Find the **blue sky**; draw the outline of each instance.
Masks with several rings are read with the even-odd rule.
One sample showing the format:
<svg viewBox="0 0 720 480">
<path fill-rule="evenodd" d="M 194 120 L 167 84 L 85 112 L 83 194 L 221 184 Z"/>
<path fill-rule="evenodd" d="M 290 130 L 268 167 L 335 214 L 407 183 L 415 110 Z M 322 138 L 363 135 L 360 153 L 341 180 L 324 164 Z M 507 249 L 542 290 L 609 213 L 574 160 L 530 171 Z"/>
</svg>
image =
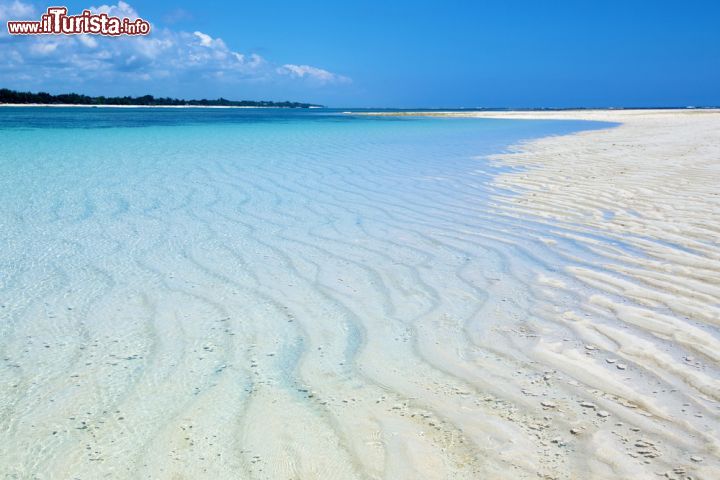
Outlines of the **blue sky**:
<svg viewBox="0 0 720 480">
<path fill-rule="evenodd" d="M 135 0 L 104 5 L 92 0 L 66 2 L 72 14 L 90 7 L 128 15 L 139 15 L 153 24 L 153 34 L 147 38 L 21 38 L 0 34 L 0 86 L 28 90 L 123 95 L 151 94 L 199 98 L 261 99 L 311 101 L 333 106 L 400 107 L 469 107 L 670 106 L 720 105 L 720 1 L 579 1 L 458 1 L 275 1 L 159 1 Z M 0 0 L 0 21 L 36 18 L 48 5 L 29 0 Z"/>
</svg>

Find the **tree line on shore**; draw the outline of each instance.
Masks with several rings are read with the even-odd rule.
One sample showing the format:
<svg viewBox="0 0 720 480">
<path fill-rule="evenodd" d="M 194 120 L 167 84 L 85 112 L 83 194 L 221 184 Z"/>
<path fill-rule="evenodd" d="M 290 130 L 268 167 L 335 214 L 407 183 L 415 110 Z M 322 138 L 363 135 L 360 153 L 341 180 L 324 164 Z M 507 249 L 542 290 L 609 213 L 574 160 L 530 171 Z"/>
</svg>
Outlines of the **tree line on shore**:
<svg viewBox="0 0 720 480">
<path fill-rule="evenodd" d="M 138 106 L 228 106 L 261 107 L 307 108 L 321 106 L 307 103 L 284 101 L 280 102 L 270 101 L 252 101 L 248 100 L 234 101 L 221 98 L 214 100 L 203 99 L 199 100 L 189 100 L 164 97 L 155 97 L 151 95 L 147 95 L 136 97 L 126 96 L 120 97 L 90 96 L 73 93 L 54 95 L 44 92 L 33 93 L 29 92 L 23 92 L 2 88 L 0 92 L 0 104 L 57 104 L 80 105 L 115 105 Z"/>
</svg>

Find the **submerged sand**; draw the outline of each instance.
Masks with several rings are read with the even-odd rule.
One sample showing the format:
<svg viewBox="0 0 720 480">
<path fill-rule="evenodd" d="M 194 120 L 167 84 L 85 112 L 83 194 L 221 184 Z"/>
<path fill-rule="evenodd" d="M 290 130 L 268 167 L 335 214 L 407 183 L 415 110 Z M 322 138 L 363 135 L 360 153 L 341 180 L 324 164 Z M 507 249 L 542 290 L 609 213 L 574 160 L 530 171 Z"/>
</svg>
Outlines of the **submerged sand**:
<svg viewBox="0 0 720 480">
<path fill-rule="evenodd" d="M 169 218 L 150 213 L 131 225 L 108 221 L 81 231 L 59 223 L 67 243 L 76 242 L 79 260 L 88 237 L 107 238 L 107 250 L 94 265 L 63 271 L 62 288 L 39 284 L 23 298 L 3 299 L 2 309 L 24 312 L 2 326 L 5 337 L 0 404 L 0 475 L 5 478 L 492 479 L 720 479 L 720 337 L 720 111 L 582 111 L 562 112 L 447 113 L 451 116 L 599 120 L 620 123 L 616 127 L 536 140 L 491 160 L 509 169 L 494 180 L 490 212 L 465 192 L 486 175 L 416 179 L 432 195 L 433 205 L 405 192 L 372 191 L 376 170 L 341 171 L 340 188 L 323 179 L 330 173 L 307 161 L 300 171 L 302 182 L 289 182 L 267 168 L 248 173 L 227 163 L 187 182 L 202 201 L 189 208 L 181 197 Z M 90 301 L 64 286 L 90 281 L 98 290 Z M 273 200 L 245 210 L 235 206 L 245 194 Z M 335 219 L 322 225 L 306 224 L 307 211 Z M 130 229 L 143 232 L 130 244 L 114 243 Z M 356 222 L 353 215 L 362 206 L 374 221 Z M 167 202 L 174 203 L 178 185 L 167 185 Z M 284 205 L 277 187 L 297 202 Z M 335 201 L 342 187 L 347 202 Z M 306 197 L 309 184 L 319 191 Z"/>
<path fill-rule="evenodd" d="M 621 123 L 618 127 L 538 140 L 517 147 L 516 151 L 494 157 L 494 161 L 518 168 L 497 178 L 497 185 L 507 190 L 496 197 L 495 206 L 504 213 L 541 222 L 557 237 L 565 238 L 591 251 L 595 260 L 570 258 L 558 268 L 588 288 L 578 292 L 581 308 L 567 309 L 558 303 L 536 313 L 543 321 L 524 324 L 533 340 L 521 341 L 508 334 L 506 348 L 518 348 L 527 355 L 535 371 L 552 372 L 521 391 L 538 402 L 549 415 L 538 426 L 538 433 L 566 423 L 565 433 L 550 442 L 567 445 L 556 451 L 575 460 L 548 475 L 575 478 L 719 478 L 720 322 L 720 112 L 716 110 L 625 110 L 601 111 L 449 113 L 432 115 L 487 118 L 600 120 Z M 561 278 L 537 278 L 556 294 L 568 287 Z M 538 235 L 534 239 L 561 248 L 556 239 Z M 588 470 L 574 470 L 574 461 L 584 464 Z M 526 380 L 520 375 L 516 387 L 521 388 Z"/>
</svg>

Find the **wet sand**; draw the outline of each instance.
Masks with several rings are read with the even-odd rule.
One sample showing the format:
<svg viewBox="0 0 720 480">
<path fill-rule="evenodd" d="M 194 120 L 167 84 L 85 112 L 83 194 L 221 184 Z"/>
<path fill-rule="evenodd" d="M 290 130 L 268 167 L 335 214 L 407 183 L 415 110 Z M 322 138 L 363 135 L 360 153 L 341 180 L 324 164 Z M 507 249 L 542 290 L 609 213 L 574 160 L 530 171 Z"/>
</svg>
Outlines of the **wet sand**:
<svg viewBox="0 0 720 480">
<path fill-rule="evenodd" d="M 720 393 L 720 189 L 720 113 L 716 110 L 633 110 L 627 111 L 602 111 L 435 113 L 430 115 L 525 119 L 576 119 L 618 122 L 618 127 L 538 140 L 517 147 L 516 151 L 492 157 L 494 161 L 517 168 L 499 177 L 495 184 L 507 190 L 496 197 L 495 206 L 504 213 L 545 224 L 553 236 L 536 235 L 534 239 L 562 249 L 557 237 L 579 244 L 593 254 L 594 260 L 569 257 L 557 269 L 588 287 L 584 290 L 568 289 L 581 299 L 576 309 L 553 304 L 536 314 L 543 320 L 526 325 L 534 339 L 522 342 L 511 339 L 507 348 L 517 344 L 537 370 L 552 371 L 548 380 L 534 382 L 525 392 L 552 413 L 539 431 L 565 423 L 574 430 L 557 437 L 571 449 L 570 457 L 584 456 L 589 470 L 569 475 L 573 478 L 683 478 L 717 478 L 720 441 L 719 407 Z M 569 288 L 562 278 L 542 277 L 537 282 L 556 292 Z"/>
<path fill-rule="evenodd" d="M 52 176 L 74 182 L 58 183 L 38 193 L 32 182 L 44 174 L 50 162 L 28 160 L 28 175 L 19 176 L 14 188 L 34 193 L 10 206 L 4 220 L 7 250 L 20 253 L 7 261 L 3 287 L 14 294 L 0 302 L 2 349 L 0 411 L 0 473 L 5 478 L 479 479 L 639 479 L 720 478 L 719 368 L 720 280 L 720 113 L 712 111 L 584 111 L 469 114 L 497 118 L 584 119 L 617 122 L 619 126 L 531 141 L 490 159 L 503 173 L 490 172 L 486 162 L 422 166 L 403 148 L 354 146 L 359 161 L 337 162 L 338 155 L 348 155 L 345 129 L 330 138 L 337 143 L 306 156 L 293 149 L 268 152 L 278 133 L 258 130 L 231 147 L 207 136 L 223 138 L 217 127 L 167 136 L 164 130 L 129 129 L 115 134 L 123 145 L 136 145 L 146 153 L 143 175 L 135 177 L 134 149 L 94 159 L 92 145 L 78 153 L 88 165 L 59 164 Z M 282 131 L 296 144 L 315 143 L 314 126 Z M 256 163 L 237 162 L 238 155 L 251 148 Z M 300 161 L 276 164 L 265 159 L 297 156 Z M 126 174 L 108 180 L 106 172 L 126 166 Z M 80 150 L 92 132 L 77 130 Z M 183 156 L 195 148 L 204 162 Z"/>
</svg>

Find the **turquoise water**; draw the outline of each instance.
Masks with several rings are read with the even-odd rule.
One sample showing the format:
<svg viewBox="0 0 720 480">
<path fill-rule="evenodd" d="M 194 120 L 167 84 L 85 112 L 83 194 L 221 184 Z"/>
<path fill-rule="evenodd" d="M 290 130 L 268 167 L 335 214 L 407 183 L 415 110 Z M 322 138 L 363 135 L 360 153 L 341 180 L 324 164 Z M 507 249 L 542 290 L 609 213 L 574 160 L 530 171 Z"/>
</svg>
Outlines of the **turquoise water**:
<svg viewBox="0 0 720 480">
<path fill-rule="evenodd" d="M 250 478 L 310 478 L 309 471 L 325 473 L 325 478 L 374 478 L 392 463 L 353 436 L 389 429 L 429 441 L 417 450 L 445 459 L 449 446 L 417 436 L 405 419 L 383 420 L 383 403 L 423 398 L 416 385 L 458 381 L 463 372 L 448 373 L 440 360 L 445 353 L 462 350 L 488 324 L 487 310 L 510 298 L 500 317 L 524 315 L 532 308 L 531 267 L 552 271 L 553 251 L 522 242 L 532 225 L 494 211 L 492 178 L 505 169 L 483 158 L 525 140 L 607 126 L 589 122 L 348 116 L 334 111 L 243 110 L 0 108 L 0 432 L 0 474 L 18 477 L 95 478 L 110 471 L 114 478 L 171 478 L 172 471 L 186 472 L 189 478 L 229 477 L 243 471 Z M 444 414 L 452 434 L 453 410 L 438 397 L 426 397 L 422 408 Z M 473 478 L 472 462 L 467 461 L 450 476 Z M 385 451 L 401 465 L 411 460 L 393 454 L 388 440 Z M 442 342 L 449 350 L 428 351 L 423 345 Z M 454 445 L 458 456 L 475 457 L 465 446 Z"/>
</svg>

